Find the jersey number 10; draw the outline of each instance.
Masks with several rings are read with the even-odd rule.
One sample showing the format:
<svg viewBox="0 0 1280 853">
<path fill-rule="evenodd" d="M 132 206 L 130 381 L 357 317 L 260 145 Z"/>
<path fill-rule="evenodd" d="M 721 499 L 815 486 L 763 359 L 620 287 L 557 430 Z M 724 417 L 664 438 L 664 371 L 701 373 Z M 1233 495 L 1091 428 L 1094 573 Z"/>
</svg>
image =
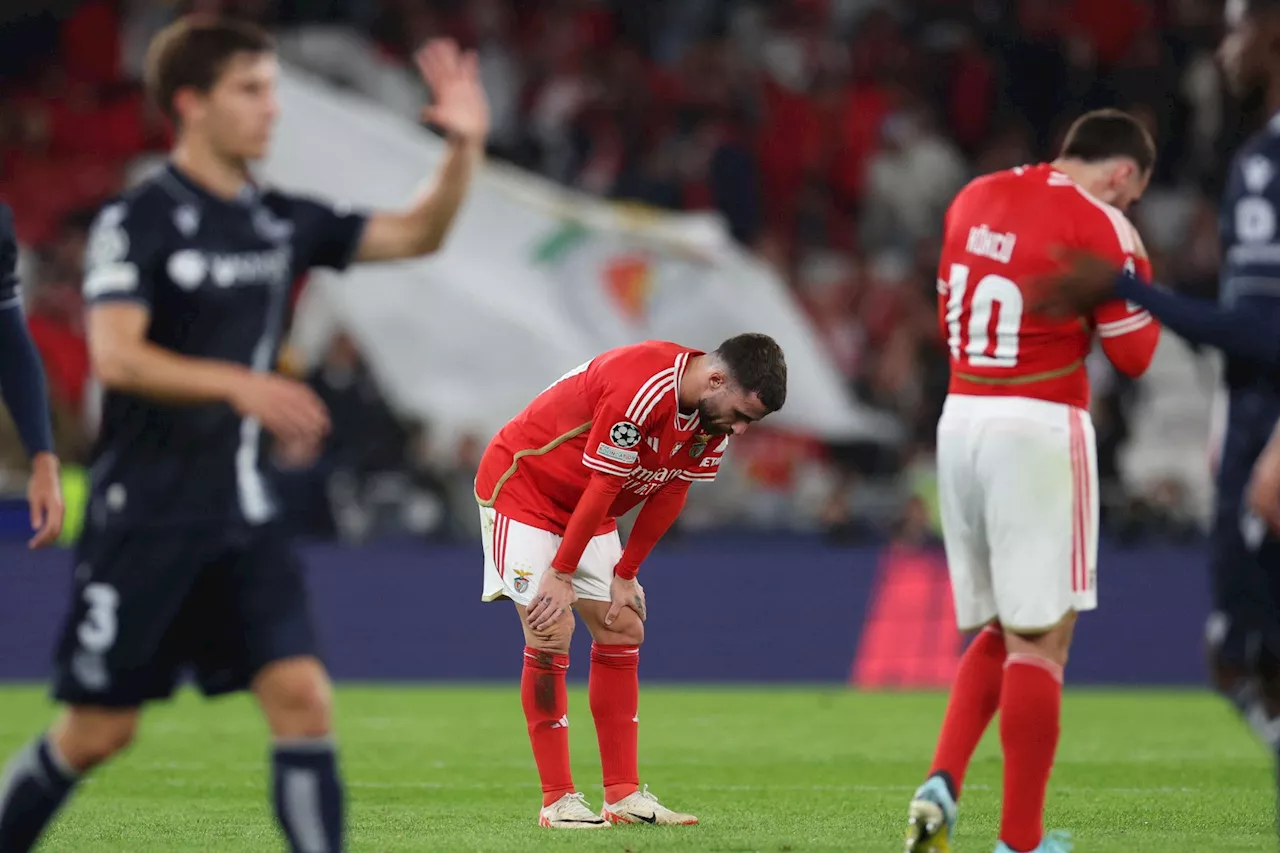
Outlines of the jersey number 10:
<svg viewBox="0 0 1280 853">
<path fill-rule="evenodd" d="M 984 275 L 973 288 L 969 288 L 970 267 L 953 263 L 950 273 L 946 317 L 950 353 L 954 361 L 965 361 L 974 366 L 997 367 L 1013 367 L 1017 364 L 1019 339 L 1023 309 L 1022 292 L 1012 280 L 993 274 Z M 961 320 L 967 309 L 969 316 L 966 335 Z"/>
</svg>

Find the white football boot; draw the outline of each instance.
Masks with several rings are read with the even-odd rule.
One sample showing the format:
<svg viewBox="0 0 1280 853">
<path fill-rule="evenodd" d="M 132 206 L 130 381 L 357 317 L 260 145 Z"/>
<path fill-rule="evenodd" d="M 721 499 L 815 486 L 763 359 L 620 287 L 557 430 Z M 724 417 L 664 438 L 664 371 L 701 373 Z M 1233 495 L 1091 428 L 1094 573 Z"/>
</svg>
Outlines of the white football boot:
<svg viewBox="0 0 1280 853">
<path fill-rule="evenodd" d="M 605 803 L 601 815 L 603 819 L 613 824 L 645 824 L 675 826 L 686 826 L 695 825 L 699 822 L 696 816 L 676 812 L 662 805 L 654 795 L 650 793 L 647 786 L 631 794 L 614 804 Z"/>
<path fill-rule="evenodd" d="M 557 829 L 594 829 L 609 828 L 610 824 L 587 807 L 585 797 L 582 793 L 568 793 L 550 805 L 543 807 L 539 815 L 539 826 Z"/>
</svg>

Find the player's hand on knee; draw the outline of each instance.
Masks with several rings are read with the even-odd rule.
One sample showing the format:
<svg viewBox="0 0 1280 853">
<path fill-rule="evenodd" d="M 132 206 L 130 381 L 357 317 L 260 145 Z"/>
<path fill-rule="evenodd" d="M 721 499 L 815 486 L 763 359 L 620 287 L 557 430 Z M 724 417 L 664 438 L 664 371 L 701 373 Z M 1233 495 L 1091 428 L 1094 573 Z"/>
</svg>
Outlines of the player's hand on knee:
<svg viewBox="0 0 1280 853">
<path fill-rule="evenodd" d="M 1268 448 L 1255 465 L 1248 492 L 1249 507 L 1264 520 L 1270 530 L 1280 534 L 1280 448 Z"/>
<path fill-rule="evenodd" d="M 323 402 L 310 387 L 300 382 L 276 374 L 260 373 L 251 375 L 236 389 L 231 402 L 235 409 L 243 415 L 257 418 L 266 430 L 281 440 L 291 443 L 304 443 L 317 442 L 329 430 L 329 414 Z"/>
<path fill-rule="evenodd" d="M 543 575 L 536 593 L 527 610 L 527 622 L 536 633 L 546 631 L 567 613 L 577 598 L 572 575 L 549 568 Z"/>
<path fill-rule="evenodd" d="M 610 627 L 624 608 L 630 608 L 636 612 L 642 622 L 647 619 L 647 604 L 643 588 L 636 579 L 626 579 L 615 576 L 611 584 L 611 605 L 605 616 L 605 625 Z"/>
</svg>

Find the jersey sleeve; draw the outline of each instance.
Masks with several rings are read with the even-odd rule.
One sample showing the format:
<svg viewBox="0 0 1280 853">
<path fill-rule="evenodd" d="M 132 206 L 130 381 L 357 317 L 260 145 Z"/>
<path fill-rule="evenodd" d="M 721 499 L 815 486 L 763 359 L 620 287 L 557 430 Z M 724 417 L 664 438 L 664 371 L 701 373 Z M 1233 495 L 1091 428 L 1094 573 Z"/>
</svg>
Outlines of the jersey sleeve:
<svg viewBox="0 0 1280 853">
<path fill-rule="evenodd" d="M 83 292 L 86 303 L 93 304 L 115 301 L 132 301 L 149 306 L 153 303 L 156 274 L 163 255 L 163 231 L 160 223 L 147 223 L 136 202 L 116 201 L 101 209 L 91 226 L 85 253 Z"/>
<path fill-rule="evenodd" d="M 18 249 L 16 235 L 14 228 L 12 211 L 7 205 L 0 203 L 0 311 L 20 304 L 21 300 L 17 275 Z"/>
<path fill-rule="evenodd" d="M 342 271 L 354 261 L 367 221 L 367 215 L 342 206 L 332 206 L 314 199 L 302 197 L 290 197 L 289 201 L 294 228 L 294 248 L 298 269 L 321 267 Z"/>
<path fill-rule="evenodd" d="M 704 450 L 697 458 L 697 462 L 679 473 L 679 478 L 692 482 L 710 482 L 716 478 L 722 461 L 730 440 L 728 436 L 711 436 Z"/>
<path fill-rule="evenodd" d="M 1146 309 L 1124 300 L 1111 300 L 1095 309 L 1092 320 L 1108 359 L 1121 372 L 1130 377 L 1141 376 L 1150 364 L 1159 340 L 1160 326 Z M 1106 222 L 1097 228 L 1090 247 L 1127 271 L 1148 282 L 1153 278 L 1150 261 L 1138 231 L 1117 209 L 1105 208 Z"/>
<path fill-rule="evenodd" d="M 592 470 L 621 477 L 628 477 L 638 464 L 639 447 L 651 430 L 651 425 L 665 397 L 675 393 L 676 382 L 674 369 L 660 370 L 656 373 L 617 363 L 602 365 L 594 380 L 604 385 L 594 409 L 592 423 L 583 452 L 583 464 Z"/>
</svg>

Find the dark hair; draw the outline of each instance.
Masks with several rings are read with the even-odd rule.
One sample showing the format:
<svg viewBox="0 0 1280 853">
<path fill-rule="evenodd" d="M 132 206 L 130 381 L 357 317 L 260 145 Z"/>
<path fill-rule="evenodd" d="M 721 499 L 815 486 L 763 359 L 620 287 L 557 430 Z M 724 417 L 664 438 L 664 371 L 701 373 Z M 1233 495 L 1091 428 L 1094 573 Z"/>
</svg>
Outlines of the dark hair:
<svg viewBox="0 0 1280 853">
<path fill-rule="evenodd" d="M 1156 146 L 1145 127 L 1132 115 L 1117 109 L 1101 109 L 1081 115 L 1068 129 L 1061 151 L 1061 157 L 1086 162 L 1096 162 L 1116 157 L 1126 157 L 1135 161 L 1143 174 L 1150 172 L 1156 160 Z"/>
<path fill-rule="evenodd" d="M 773 339 L 767 335 L 758 333 L 744 333 L 726 340 L 717 349 L 714 354 L 726 367 L 734 381 L 749 393 L 755 393 L 770 413 L 782 409 L 786 396 L 787 370 L 783 351 Z"/>
<path fill-rule="evenodd" d="M 175 121 L 174 97 L 180 89 L 191 88 L 201 93 L 208 93 L 217 83 L 229 60 L 238 53 L 261 54 L 274 52 L 274 42 L 267 32 L 253 24 L 239 20 L 202 16 L 186 16 L 170 24 L 155 36 L 148 49 L 145 70 L 145 83 L 149 95 L 166 116 Z"/>
</svg>

